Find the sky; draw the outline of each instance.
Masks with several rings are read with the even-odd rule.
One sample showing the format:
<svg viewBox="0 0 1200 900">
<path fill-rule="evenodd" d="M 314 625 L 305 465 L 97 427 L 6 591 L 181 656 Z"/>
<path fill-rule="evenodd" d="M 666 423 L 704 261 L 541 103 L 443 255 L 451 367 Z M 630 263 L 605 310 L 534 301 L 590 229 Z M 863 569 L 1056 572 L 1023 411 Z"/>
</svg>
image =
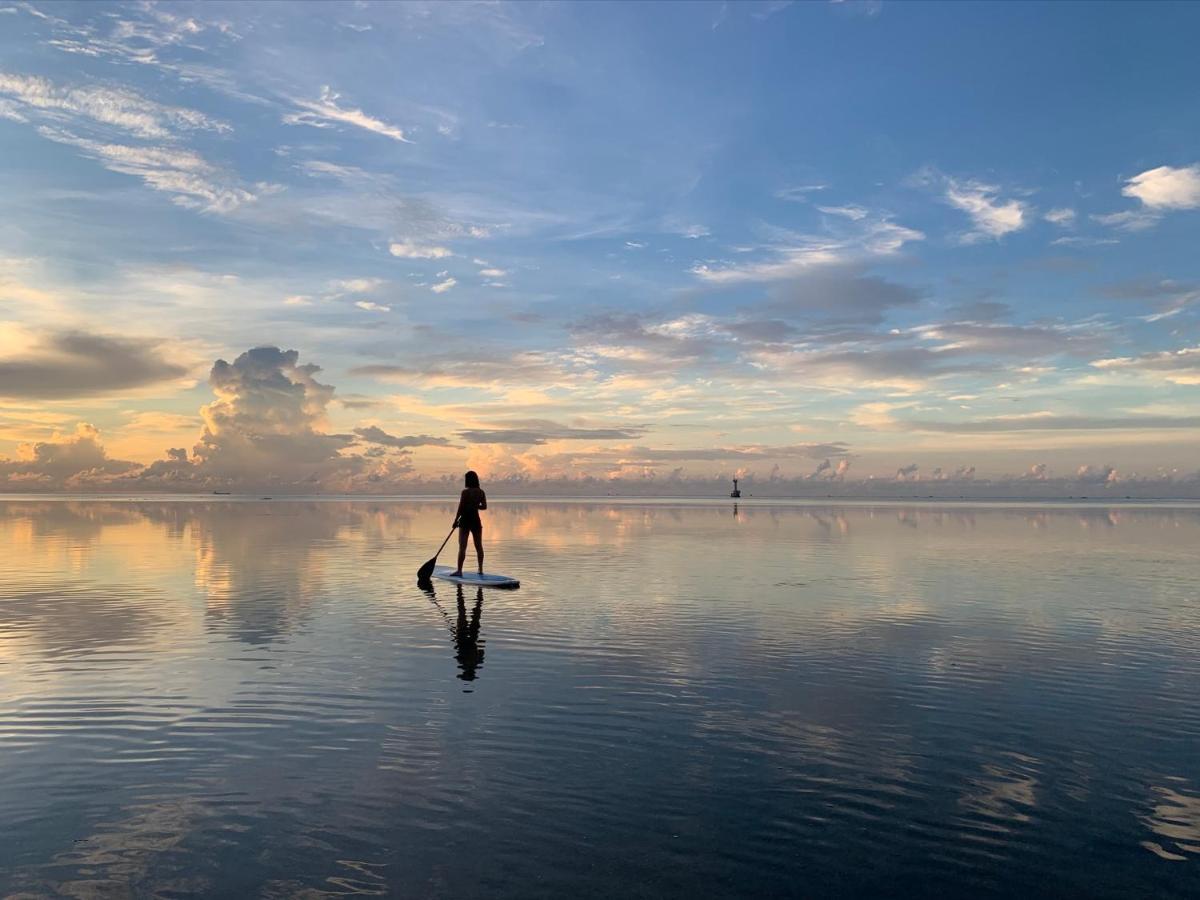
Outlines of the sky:
<svg viewBox="0 0 1200 900">
<path fill-rule="evenodd" d="M 1194 56 L 1199 4 L 689 3 L 0 3 L 0 488 L 7 490 L 260 490 L 373 493 L 435 490 L 474 467 L 487 482 L 550 492 L 718 493 L 737 476 L 761 493 L 1198 494 L 1200 486 L 1200 124 Z"/>
</svg>

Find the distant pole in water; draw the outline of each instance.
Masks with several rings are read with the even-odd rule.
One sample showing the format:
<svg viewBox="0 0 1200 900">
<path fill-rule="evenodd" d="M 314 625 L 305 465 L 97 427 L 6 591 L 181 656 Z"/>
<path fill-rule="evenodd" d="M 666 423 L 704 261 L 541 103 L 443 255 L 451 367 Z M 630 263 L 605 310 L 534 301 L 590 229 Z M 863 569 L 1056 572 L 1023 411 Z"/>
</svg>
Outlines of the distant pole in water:
<svg viewBox="0 0 1200 900">
<path fill-rule="evenodd" d="M 740 498 L 741 494 L 738 488 L 738 479 L 734 478 L 733 481 L 734 488 L 730 495 L 732 499 L 733 498 Z"/>
</svg>

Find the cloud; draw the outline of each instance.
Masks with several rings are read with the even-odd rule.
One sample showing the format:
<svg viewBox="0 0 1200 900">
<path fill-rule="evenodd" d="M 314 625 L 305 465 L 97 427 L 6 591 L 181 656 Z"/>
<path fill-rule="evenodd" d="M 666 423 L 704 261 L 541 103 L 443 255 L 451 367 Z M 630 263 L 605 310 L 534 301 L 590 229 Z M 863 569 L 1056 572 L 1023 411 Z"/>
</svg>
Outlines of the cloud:
<svg viewBox="0 0 1200 900">
<path fill-rule="evenodd" d="M 351 293 L 370 293 L 387 283 L 382 278 L 355 278 L 330 281 L 330 288 L 336 291 Z"/>
<path fill-rule="evenodd" d="M 1043 216 L 1045 220 L 1055 225 L 1062 227 L 1070 227 L 1075 223 L 1076 217 L 1076 213 L 1074 209 L 1068 208 L 1055 208 L 1047 211 Z"/>
<path fill-rule="evenodd" d="M 867 222 L 852 224 L 853 232 L 841 235 L 802 235 L 787 233 L 781 234 L 781 241 L 770 248 L 770 258 L 743 264 L 723 264 L 697 263 L 690 271 L 702 280 L 711 284 L 722 285 L 786 280 L 802 276 L 819 267 L 895 255 L 908 243 L 925 239 L 922 232 L 897 224 L 884 217 Z"/>
<path fill-rule="evenodd" d="M 532 351 L 490 354 L 476 349 L 470 356 L 451 353 L 414 358 L 405 364 L 372 364 L 351 369 L 349 374 L 400 383 L 420 383 L 428 386 L 509 387 L 515 384 L 535 384 L 560 383 L 578 371 L 566 365 L 566 360 L 555 354 Z"/>
<path fill-rule="evenodd" d="M 356 301 L 355 306 L 364 310 L 376 312 L 391 312 L 391 307 L 386 305 L 379 304 L 369 301 Z"/>
<path fill-rule="evenodd" d="M 821 184 L 808 184 L 782 188 L 775 192 L 776 198 L 794 202 L 807 202 L 809 194 L 821 191 L 827 189 L 829 185 Z"/>
<path fill-rule="evenodd" d="M 431 286 L 430 290 L 435 293 L 441 294 L 450 290 L 457 285 L 457 280 L 453 277 L 449 277 L 444 280 Z"/>
<path fill-rule="evenodd" d="M 905 392 L 915 391 L 926 387 L 930 380 L 955 375 L 984 373 L 997 369 L 993 363 L 964 359 L 960 353 L 939 351 L 919 346 L 889 347 L 878 342 L 816 349 L 804 346 L 779 348 L 763 347 L 747 352 L 747 360 L 762 373 L 787 379 L 793 386 L 811 384 L 857 390 L 865 388 L 883 388 Z"/>
<path fill-rule="evenodd" d="M 1030 210 L 1028 205 L 1018 200 L 1000 200 L 999 195 L 1000 187 L 973 180 L 961 180 L 946 177 L 944 199 L 952 206 L 966 213 L 972 220 L 975 230 L 965 235 L 963 241 L 969 243 L 989 239 L 996 240 L 1028 226 Z"/>
<path fill-rule="evenodd" d="M 858 266 L 834 266 L 808 272 L 772 290 L 767 308 L 776 313 L 805 318 L 817 317 L 825 321 L 854 322 L 880 322 L 889 309 L 915 305 L 923 295 L 916 289 L 875 276 L 866 275 Z"/>
<path fill-rule="evenodd" d="M 1083 484 L 1103 484 L 1118 481 L 1118 472 L 1111 466 L 1096 466 L 1087 464 L 1079 467 L 1076 472 L 1076 480 Z"/>
<path fill-rule="evenodd" d="M 977 420 L 955 421 L 895 420 L 906 429 L 917 431 L 964 434 L 1045 431 L 1148 430 L 1163 429 L 1200 429 L 1200 416 L 1155 416 L 1149 415 L 1113 416 L 1059 415 L 1046 412 L 1039 412 Z"/>
<path fill-rule="evenodd" d="M 300 365 L 297 351 L 265 346 L 254 348 L 238 356 L 232 364 L 220 359 L 212 367 L 209 382 L 217 398 L 199 411 L 206 427 L 193 452 L 205 469 L 216 475 L 241 478 L 249 474 L 272 477 L 299 470 L 316 470 L 336 460 L 340 450 L 352 440 L 347 436 L 323 434 L 319 431 L 335 389 L 314 380 L 320 368 L 314 364 Z"/>
<path fill-rule="evenodd" d="M 1105 336 L 1096 330 L 1068 325 L 1021 325 L 992 322 L 960 322 L 919 326 L 913 331 L 923 339 L 937 341 L 939 351 L 970 351 L 982 354 L 1019 357 L 1027 359 L 1041 358 L 1063 353 L 1094 353 L 1106 344 Z"/>
<path fill-rule="evenodd" d="M 365 442 L 398 449 L 420 446 L 454 446 L 447 438 L 427 435 L 394 436 L 376 426 L 366 426 L 353 429 L 355 434 L 360 440 Z"/>
<path fill-rule="evenodd" d="M 18 448 L 16 460 L 0 459 L 0 482 L 13 486 L 68 488 L 80 482 L 117 475 L 140 468 L 137 463 L 110 459 L 99 441 L 99 432 L 92 424 L 80 423 L 73 435 L 67 436 L 55 433 L 51 440 L 21 444 Z"/>
<path fill-rule="evenodd" d="M 80 137 L 61 129 L 42 127 L 37 130 L 44 138 L 81 149 L 85 155 L 100 162 L 108 170 L 141 178 L 145 184 L 155 190 L 170 194 L 172 201 L 178 205 L 207 212 L 228 213 L 267 194 L 279 190 L 278 186 L 265 183 L 255 184 L 252 190 L 239 184 L 234 176 L 215 166 L 193 151 L 171 147 L 149 147 L 100 142 Z"/>
<path fill-rule="evenodd" d="M 317 101 L 300 98 L 291 98 L 291 102 L 303 111 L 285 115 L 282 120 L 285 124 L 310 126 L 320 128 L 330 127 L 335 124 L 348 125 L 381 135 L 403 143 L 412 143 L 405 135 L 404 131 L 370 115 L 359 109 L 339 106 L 337 101 L 341 96 L 325 85 Z"/>
<path fill-rule="evenodd" d="M 538 445 L 561 440 L 626 440 L 635 439 L 643 435 L 647 429 L 642 426 L 632 426 L 620 428 L 579 428 L 560 425 L 554 422 L 534 421 L 521 423 L 514 423 L 514 427 L 469 429 L 457 432 L 459 436 L 468 443 Z"/>
<path fill-rule="evenodd" d="M 1103 287 L 1100 291 L 1102 295 L 1118 299 L 1132 299 L 1157 301 L 1154 305 L 1154 313 L 1141 317 L 1146 321 L 1157 321 L 1174 316 L 1200 301 L 1200 284 L 1192 282 L 1181 282 L 1170 279 L 1152 279 L 1144 278 L 1117 283 Z"/>
<path fill-rule="evenodd" d="M 1092 220 L 1104 225 L 1132 232 L 1145 230 L 1158 223 L 1161 215 L 1151 210 L 1139 209 L 1106 214 L 1096 214 L 1091 216 Z M 1061 237 L 1057 242 L 1066 242 Z"/>
<path fill-rule="evenodd" d="M 1163 351 L 1149 352 L 1138 356 L 1101 359 L 1090 362 L 1092 367 L 1107 371 L 1128 372 L 1135 374 L 1156 377 L 1168 382 L 1184 385 L 1200 385 L 1200 345 L 1173 351 Z"/>
<path fill-rule="evenodd" d="M 1129 179 L 1122 189 L 1122 195 L 1140 200 L 1141 206 L 1136 209 L 1092 216 L 1092 219 L 1104 225 L 1127 231 L 1140 231 L 1155 226 L 1165 212 L 1200 208 L 1200 162 L 1184 167 L 1161 166 L 1141 173 Z"/>
<path fill-rule="evenodd" d="M 187 374 L 186 366 L 164 357 L 161 342 L 147 339 L 98 335 L 76 331 L 64 331 L 48 335 L 22 355 L 0 358 L 0 396 L 43 399 L 59 399 L 92 396 L 160 384 L 178 379 Z"/>
<path fill-rule="evenodd" d="M 588 317 L 572 325 L 571 332 L 582 354 L 619 362 L 625 368 L 677 372 L 681 366 L 712 355 L 718 346 L 718 337 L 713 319 L 702 315 L 692 315 L 657 323 L 645 316 L 628 313 L 604 313 Z"/>
<path fill-rule="evenodd" d="M 507 270 L 496 268 L 485 268 L 480 270 L 479 275 L 489 278 L 500 278 L 507 275 Z"/>
<path fill-rule="evenodd" d="M 1128 180 L 1122 191 L 1123 195 L 1138 199 L 1147 207 L 1154 210 L 1179 210 L 1200 208 L 1200 162 L 1184 167 L 1161 166 L 1141 173 Z"/>
<path fill-rule="evenodd" d="M 840 216 L 854 221 L 858 221 L 863 219 L 867 216 L 869 211 L 865 208 L 860 206 L 851 204 L 842 206 L 818 206 L 817 209 L 821 212 L 826 214 Z"/>
<path fill-rule="evenodd" d="M 431 245 L 419 245 L 408 241 L 392 242 L 388 247 L 391 255 L 402 258 L 419 259 L 439 259 L 454 256 L 453 252 L 446 247 Z"/>
<path fill-rule="evenodd" d="M 152 101 L 129 89 L 101 85 L 61 86 L 45 78 L 0 72 L 0 94 L 11 98 L 20 113 L 56 121 L 86 121 L 93 125 L 119 130 L 145 139 L 173 139 L 179 130 L 208 130 L 222 132 L 231 130 L 229 124 L 211 118 L 195 110 L 165 105 Z"/>
</svg>

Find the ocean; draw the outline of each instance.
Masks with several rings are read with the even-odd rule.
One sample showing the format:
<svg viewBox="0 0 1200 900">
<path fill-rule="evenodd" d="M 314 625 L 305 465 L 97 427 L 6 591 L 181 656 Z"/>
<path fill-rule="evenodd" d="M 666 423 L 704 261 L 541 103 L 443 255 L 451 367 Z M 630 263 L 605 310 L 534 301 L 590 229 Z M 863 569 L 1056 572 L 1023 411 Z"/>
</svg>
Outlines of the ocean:
<svg viewBox="0 0 1200 900">
<path fill-rule="evenodd" d="M 486 569 L 520 578 L 518 591 L 416 585 L 415 572 L 443 540 L 455 509 L 449 501 L 196 498 L 0 499 L 0 896 L 483 897 L 1197 897 L 1200 883 L 1200 504 L 901 503 L 523 500 L 496 496 L 485 514 Z"/>
</svg>

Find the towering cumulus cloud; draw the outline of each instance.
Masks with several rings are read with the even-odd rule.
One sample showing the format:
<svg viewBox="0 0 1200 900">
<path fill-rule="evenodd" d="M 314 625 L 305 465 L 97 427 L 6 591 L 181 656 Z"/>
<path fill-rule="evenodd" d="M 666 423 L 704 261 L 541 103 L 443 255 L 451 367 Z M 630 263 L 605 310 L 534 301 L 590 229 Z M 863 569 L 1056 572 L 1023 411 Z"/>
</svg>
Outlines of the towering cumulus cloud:
<svg viewBox="0 0 1200 900">
<path fill-rule="evenodd" d="M 346 468 L 353 460 L 341 457 L 340 451 L 354 440 L 349 436 L 323 433 L 327 408 L 335 389 L 314 379 L 321 368 L 313 364 L 300 364 L 298 351 L 261 346 L 242 353 L 231 363 L 218 359 L 212 368 L 209 380 L 217 399 L 200 409 L 206 427 L 194 451 L 196 462 L 210 477 L 292 483 L 315 482 Z"/>
</svg>

